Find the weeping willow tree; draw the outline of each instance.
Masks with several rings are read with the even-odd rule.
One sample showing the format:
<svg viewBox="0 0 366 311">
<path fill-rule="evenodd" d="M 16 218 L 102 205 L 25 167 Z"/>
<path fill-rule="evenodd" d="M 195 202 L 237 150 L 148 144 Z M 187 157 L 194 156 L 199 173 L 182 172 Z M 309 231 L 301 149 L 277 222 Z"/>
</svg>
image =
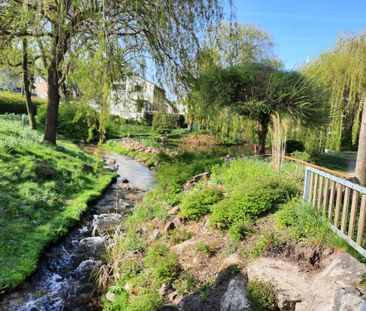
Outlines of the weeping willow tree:
<svg viewBox="0 0 366 311">
<path fill-rule="evenodd" d="M 198 116 L 196 121 L 210 125 L 210 121 L 220 125 L 223 132 L 228 128 L 233 132 L 244 131 L 243 126 L 248 126 L 248 119 L 255 123 L 255 129 L 258 139 L 258 154 L 264 154 L 267 135 L 272 115 L 278 113 L 284 114 L 309 126 L 321 124 L 323 115 L 321 107 L 322 94 L 316 84 L 297 72 L 289 72 L 258 64 L 248 64 L 241 66 L 234 66 L 226 68 L 216 67 L 202 74 L 197 80 L 190 98 L 191 105 L 196 107 L 194 111 Z M 253 125 L 248 127 L 253 129 Z"/>
<path fill-rule="evenodd" d="M 331 149 L 339 150 L 341 146 L 342 133 L 346 125 L 350 126 L 352 130 L 352 143 L 356 144 L 359 139 L 356 169 L 356 176 L 363 185 L 366 181 L 366 114 L 365 110 L 366 100 L 366 32 L 358 35 L 340 35 L 335 46 L 331 51 L 320 54 L 316 59 L 303 68 L 304 73 L 314 78 L 325 87 L 329 89 L 328 103 L 330 112 L 330 120 L 326 142 L 327 147 Z M 349 124 L 345 124 L 347 120 Z"/>
<path fill-rule="evenodd" d="M 100 45 L 106 47 L 109 42 L 114 42 L 127 53 L 124 59 L 124 63 L 134 63 L 136 59 L 147 58 L 155 65 L 157 72 L 166 77 L 166 81 L 173 83 L 179 79 L 183 68 L 194 59 L 195 52 L 199 45 L 198 35 L 203 33 L 206 27 L 221 18 L 221 9 L 220 0 L 201 0 L 193 1 L 169 0 L 141 1 L 123 0 L 119 1 L 105 0 L 90 1 L 78 0 L 57 1 L 53 0 L 0 0 L 0 36 L 7 35 L 20 38 L 25 37 L 31 37 L 37 39 L 42 53 L 48 85 L 48 105 L 44 140 L 56 144 L 56 129 L 60 97 L 60 91 L 66 80 L 70 69 L 69 61 L 80 46 L 91 55 L 95 54 L 94 47 Z M 102 51 L 101 58 L 106 72 L 100 76 L 99 85 L 104 89 L 106 85 L 111 85 L 109 74 L 112 62 L 108 60 L 115 51 L 110 45 Z M 86 76 L 82 79 L 94 79 L 95 77 Z M 106 92 L 103 96 L 103 101 L 107 100 Z"/>
</svg>

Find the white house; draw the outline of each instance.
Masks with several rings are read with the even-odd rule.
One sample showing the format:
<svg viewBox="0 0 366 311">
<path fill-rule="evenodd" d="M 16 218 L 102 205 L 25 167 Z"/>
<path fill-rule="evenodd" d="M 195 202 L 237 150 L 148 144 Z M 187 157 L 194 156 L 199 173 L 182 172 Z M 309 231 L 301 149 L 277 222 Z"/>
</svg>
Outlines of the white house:
<svg viewBox="0 0 366 311">
<path fill-rule="evenodd" d="M 131 76 L 122 81 L 113 83 L 113 86 L 110 98 L 110 111 L 111 115 L 115 115 L 125 119 L 136 120 L 138 121 L 142 119 L 145 113 L 163 112 L 173 114 L 180 114 L 174 104 L 166 99 L 164 90 L 155 84 L 139 76 Z"/>
</svg>

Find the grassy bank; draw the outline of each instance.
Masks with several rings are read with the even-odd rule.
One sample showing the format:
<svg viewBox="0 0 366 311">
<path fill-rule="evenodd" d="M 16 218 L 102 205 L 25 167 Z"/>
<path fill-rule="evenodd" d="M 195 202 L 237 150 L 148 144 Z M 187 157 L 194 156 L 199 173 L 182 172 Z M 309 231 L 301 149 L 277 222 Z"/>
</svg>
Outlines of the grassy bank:
<svg viewBox="0 0 366 311">
<path fill-rule="evenodd" d="M 112 180 L 115 174 L 103 169 L 102 164 L 80 151 L 75 145 L 65 142 L 59 142 L 56 147 L 42 142 L 42 136 L 38 133 L 27 128 L 22 128 L 18 118 L 13 116 L 2 116 L 0 120 L 0 265 L 0 292 L 13 288 L 19 284 L 34 271 L 39 257 L 45 247 L 50 243 L 66 233 L 69 227 L 77 221 L 89 202 L 97 198 Z"/>
<path fill-rule="evenodd" d="M 114 310 L 143 311 L 154 310 L 164 304 L 170 302 L 167 294 L 162 293 L 161 288 L 165 286 L 183 296 L 194 293 L 206 300 L 215 283 L 210 277 L 217 274 L 221 261 L 234 251 L 239 251 L 241 243 L 246 244 L 245 240 L 257 230 L 255 223 L 277 211 L 282 205 L 287 203 L 300 192 L 303 175 L 303 169 L 292 163 L 287 163 L 281 172 L 273 172 L 270 163 L 256 160 L 237 160 L 224 164 L 218 155 L 183 153 L 174 158 L 166 158 L 156 169 L 157 186 L 145 196 L 132 215 L 128 217 L 123 226 L 123 230 L 115 237 L 117 242 L 110 252 L 108 260 L 114 272 L 112 276 L 104 276 L 112 283 L 108 290 L 113 296 L 113 301 L 105 299 L 105 310 Z M 200 181 L 190 189 L 183 190 L 183 186 L 188 179 L 197 174 L 208 171 L 212 173 L 209 181 Z M 192 248 L 179 254 L 176 247 L 191 239 Z M 188 259 L 188 265 L 184 265 L 186 253 L 194 252 L 194 258 L 200 260 L 192 267 L 192 258 Z M 207 277 L 202 277 L 204 266 L 216 270 Z M 168 224 L 179 220 L 170 231 L 166 229 Z M 151 238 L 156 230 L 160 232 L 155 238 Z M 260 250 L 264 251 L 268 243 Z M 256 250 L 259 255 L 259 245 Z"/>
</svg>

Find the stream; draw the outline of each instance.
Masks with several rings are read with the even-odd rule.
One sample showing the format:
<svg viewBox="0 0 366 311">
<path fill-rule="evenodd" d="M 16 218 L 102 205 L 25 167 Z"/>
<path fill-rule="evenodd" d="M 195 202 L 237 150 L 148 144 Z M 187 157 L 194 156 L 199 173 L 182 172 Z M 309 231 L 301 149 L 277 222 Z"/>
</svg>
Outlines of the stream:
<svg viewBox="0 0 366 311">
<path fill-rule="evenodd" d="M 95 222 L 101 220 L 108 225 L 108 218 L 113 223 L 117 219 L 119 223 L 124 209 L 132 207 L 123 196 L 126 190 L 122 191 L 120 185 L 128 179 L 128 187 L 137 188 L 140 196 L 154 185 L 153 175 L 150 170 L 138 162 L 127 157 L 113 153 L 103 153 L 100 158 L 115 162 L 113 166 L 119 176 L 116 181 L 111 185 L 97 202 L 91 205 L 82 217 L 78 225 L 70 230 L 67 236 L 46 250 L 40 259 L 37 269 L 24 283 L 11 293 L 0 297 L 0 311 L 19 311 L 79 311 L 98 310 L 102 308 L 97 304 L 100 300 L 100 293 L 96 292 L 95 275 L 104 262 L 105 246 L 105 237 L 94 234 L 93 229 Z M 85 152 L 94 152 L 92 147 L 87 147 Z"/>
</svg>

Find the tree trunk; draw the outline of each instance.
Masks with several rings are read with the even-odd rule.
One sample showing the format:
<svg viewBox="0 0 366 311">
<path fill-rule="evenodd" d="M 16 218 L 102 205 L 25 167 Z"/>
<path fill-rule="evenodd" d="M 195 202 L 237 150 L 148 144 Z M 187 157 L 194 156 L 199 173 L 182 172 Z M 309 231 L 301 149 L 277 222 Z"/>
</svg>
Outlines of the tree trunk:
<svg viewBox="0 0 366 311">
<path fill-rule="evenodd" d="M 52 144 L 56 144 L 56 134 L 58 111 L 59 103 L 60 99 L 59 90 L 59 80 L 58 82 L 59 76 L 57 66 L 57 56 L 54 54 L 54 58 L 51 62 L 48 69 L 48 105 L 46 122 L 44 140 Z"/>
<path fill-rule="evenodd" d="M 268 133 L 268 128 L 269 122 L 264 120 L 260 120 L 262 121 L 259 121 L 257 126 L 258 140 L 258 154 L 260 155 L 264 155 L 265 153 L 265 149 L 266 137 Z"/>
<path fill-rule="evenodd" d="M 359 137 L 359 141 L 358 145 L 357 156 L 355 174 L 357 178 L 361 185 L 366 185 L 366 100 L 363 105 L 363 109 Z"/>
<path fill-rule="evenodd" d="M 28 65 L 28 50 L 27 39 L 23 38 L 22 42 L 23 56 L 22 64 L 23 76 L 23 83 L 24 91 L 26 102 L 26 107 L 29 121 L 29 125 L 31 129 L 36 129 L 35 111 L 35 107 L 33 107 L 31 100 L 30 82 L 29 78 Z"/>
</svg>

